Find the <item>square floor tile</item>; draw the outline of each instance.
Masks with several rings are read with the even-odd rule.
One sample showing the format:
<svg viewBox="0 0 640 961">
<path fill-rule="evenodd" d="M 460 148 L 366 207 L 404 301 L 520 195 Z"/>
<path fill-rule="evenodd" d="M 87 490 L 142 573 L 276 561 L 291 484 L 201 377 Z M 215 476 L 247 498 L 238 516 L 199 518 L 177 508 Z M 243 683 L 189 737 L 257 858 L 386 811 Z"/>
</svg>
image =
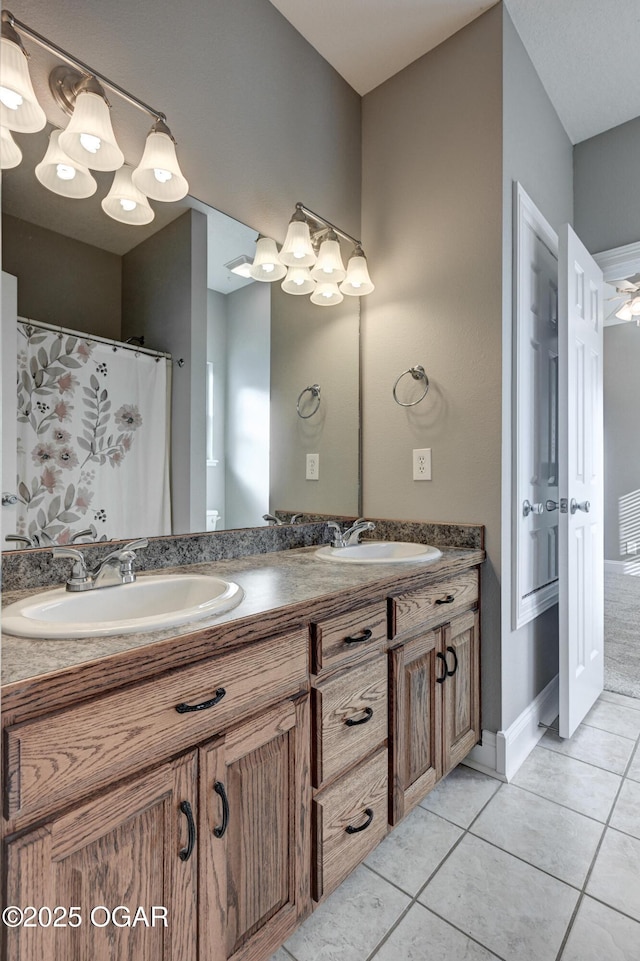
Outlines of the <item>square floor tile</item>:
<svg viewBox="0 0 640 961">
<path fill-rule="evenodd" d="M 593 766 L 584 762 L 537 746 L 529 755 L 512 780 L 513 784 L 600 821 L 606 821 L 612 808 L 621 780 L 620 776 Z"/>
<path fill-rule="evenodd" d="M 567 808 L 512 785 L 505 785 L 492 799 L 471 828 L 473 833 L 562 880 L 578 887 L 582 887 L 604 829 L 603 824 Z"/>
<path fill-rule="evenodd" d="M 461 829 L 430 812 L 417 807 L 389 834 L 367 858 L 365 864 L 410 894 L 415 895 L 463 833 Z"/>
<path fill-rule="evenodd" d="M 636 742 L 632 739 L 587 725 L 580 725 L 570 739 L 562 739 L 551 733 L 546 733 L 539 743 L 539 746 L 586 762 L 618 774 L 624 774 Z"/>
<path fill-rule="evenodd" d="M 270 961 L 292 961 L 292 957 L 284 948 L 280 948 L 271 958 Z"/>
<path fill-rule="evenodd" d="M 640 746 L 636 751 L 635 756 L 634 756 L 627 772 L 627 777 L 640 782 Z"/>
<path fill-rule="evenodd" d="M 640 921 L 640 840 L 609 828 L 606 832 L 586 889 L 587 893 Z M 640 944 L 638 953 L 640 957 Z"/>
<path fill-rule="evenodd" d="M 285 947 L 297 961 L 364 961 L 410 903 L 410 898 L 361 864 L 316 910 L 286 942 Z"/>
<path fill-rule="evenodd" d="M 502 782 L 460 764 L 455 768 L 420 802 L 420 806 L 462 827 L 468 827 L 487 802 L 500 787 Z"/>
<path fill-rule="evenodd" d="M 561 957 L 561 961 L 637 961 L 640 956 L 640 924 L 586 896 L 581 903 L 566 945 Z"/>
<path fill-rule="evenodd" d="M 611 827 L 640 839 L 640 783 L 636 781 L 625 779 L 614 808 L 610 823 Z"/>
<path fill-rule="evenodd" d="M 591 726 L 630 738 L 635 739 L 640 735 L 640 711 L 628 707 L 620 704 L 602 700 L 598 700 L 585 717 L 583 723 Z"/>
<path fill-rule="evenodd" d="M 375 955 L 373 961 L 442 961 L 498 961 L 495 955 L 473 941 L 447 923 L 438 918 L 424 907 L 416 902 Z"/>
<path fill-rule="evenodd" d="M 480 839 L 467 835 L 450 855 L 417 899 L 471 937 L 507 961 L 554 961 L 561 945 L 579 895 L 574 889 Z"/>
<path fill-rule="evenodd" d="M 640 711 L 640 699 L 606 690 L 601 693 L 599 700 L 606 701 L 619 704 L 626 707 Z"/>
</svg>

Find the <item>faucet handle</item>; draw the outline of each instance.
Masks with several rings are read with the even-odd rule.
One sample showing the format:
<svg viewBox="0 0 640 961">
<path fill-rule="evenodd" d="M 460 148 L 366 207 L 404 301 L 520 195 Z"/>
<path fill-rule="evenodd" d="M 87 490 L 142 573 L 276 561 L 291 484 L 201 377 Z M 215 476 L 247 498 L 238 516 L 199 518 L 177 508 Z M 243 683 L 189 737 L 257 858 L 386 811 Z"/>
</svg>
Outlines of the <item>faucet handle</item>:
<svg viewBox="0 0 640 961">
<path fill-rule="evenodd" d="M 147 547 L 149 542 L 147 538 L 139 538 L 139 539 L 126 543 L 121 550 L 124 551 L 133 551 Z"/>
<path fill-rule="evenodd" d="M 67 582 L 67 586 L 71 589 L 77 589 L 89 583 L 90 577 L 87 571 L 85 558 L 82 552 L 76 549 L 62 546 L 56 546 L 52 548 L 52 557 L 67 557 L 73 559 L 74 562 L 71 575 Z"/>
</svg>

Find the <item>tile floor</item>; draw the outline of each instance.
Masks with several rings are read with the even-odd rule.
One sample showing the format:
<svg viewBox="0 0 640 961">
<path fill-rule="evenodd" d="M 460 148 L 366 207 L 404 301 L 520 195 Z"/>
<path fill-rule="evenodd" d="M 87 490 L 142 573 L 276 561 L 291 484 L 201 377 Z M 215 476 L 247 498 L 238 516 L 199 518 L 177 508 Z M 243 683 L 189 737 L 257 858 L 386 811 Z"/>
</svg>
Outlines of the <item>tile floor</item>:
<svg viewBox="0 0 640 961">
<path fill-rule="evenodd" d="M 605 691 L 570 742 L 546 734 L 508 785 L 462 766 L 453 771 L 315 912 L 273 957 L 272 961 L 504 961 L 640 961 L 640 701 Z"/>
</svg>

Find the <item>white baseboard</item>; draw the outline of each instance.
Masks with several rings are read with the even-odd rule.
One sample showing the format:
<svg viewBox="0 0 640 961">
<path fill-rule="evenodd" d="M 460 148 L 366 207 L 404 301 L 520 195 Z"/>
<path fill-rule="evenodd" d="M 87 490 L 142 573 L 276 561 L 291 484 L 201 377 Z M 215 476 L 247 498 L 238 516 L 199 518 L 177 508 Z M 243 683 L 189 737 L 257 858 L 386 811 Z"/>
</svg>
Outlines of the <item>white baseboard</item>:
<svg viewBox="0 0 640 961">
<path fill-rule="evenodd" d="M 604 564 L 604 569 L 605 573 L 614 573 L 636 575 L 640 574 L 640 555 L 631 555 L 628 560 L 609 560 L 605 559 Z"/>
<path fill-rule="evenodd" d="M 523 712 L 508 729 L 495 733 L 488 731 L 482 732 L 482 743 L 474 748 L 463 762 L 467 766 L 503 781 L 511 780 L 519 768 L 544 734 L 546 729 L 538 725 L 550 725 L 557 716 L 559 699 L 557 675 Z"/>
</svg>

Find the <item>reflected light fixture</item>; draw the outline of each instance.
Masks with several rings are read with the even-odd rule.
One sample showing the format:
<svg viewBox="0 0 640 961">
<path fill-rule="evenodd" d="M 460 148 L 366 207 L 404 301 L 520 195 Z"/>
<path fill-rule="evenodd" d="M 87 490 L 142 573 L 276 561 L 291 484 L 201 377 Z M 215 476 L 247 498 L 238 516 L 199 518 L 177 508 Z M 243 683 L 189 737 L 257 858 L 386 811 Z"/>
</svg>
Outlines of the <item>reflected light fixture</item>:
<svg viewBox="0 0 640 961">
<path fill-rule="evenodd" d="M 319 306 L 330 306 L 342 302 L 344 296 L 363 296 L 370 293 L 375 289 L 369 275 L 366 259 L 360 242 L 328 221 L 298 202 L 289 224 L 284 244 L 279 254 L 274 239 L 259 237 L 258 249 L 262 243 L 268 252 L 267 260 L 263 262 L 257 251 L 252 274 L 253 279 L 273 281 L 287 274 L 281 285 L 284 292 L 294 295 L 311 294 L 311 302 Z M 339 238 L 353 245 L 353 252 L 345 271 Z"/>
<path fill-rule="evenodd" d="M 9 129 L 3 126 L 0 129 L 0 169 L 10 169 L 19 165 L 22 159 L 22 153 L 19 147 L 14 140 Z"/>
<path fill-rule="evenodd" d="M 148 203 L 147 197 L 132 182 L 132 168 L 125 164 L 116 171 L 112 185 L 108 194 L 101 202 L 102 209 L 112 218 L 125 224 L 142 225 L 150 223 L 156 215 Z"/>
<path fill-rule="evenodd" d="M 260 235 L 256 244 L 256 252 L 251 271 L 251 277 L 255 280 L 265 282 L 272 282 L 283 278 L 287 271 L 286 267 L 281 262 L 275 241 L 273 239 Z"/>
<path fill-rule="evenodd" d="M 0 124 L 10 130 L 33 133 L 43 128 L 47 118 L 36 97 L 29 75 L 26 53 L 18 30 L 63 62 L 50 73 L 49 85 L 55 101 L 71 118 L 65 130 L 57 132 L 57 147 L 65 153 L 69 162 L 59 161 L 54 174 L 44 173 L 50 159 L 48 152 L 40 165 L 38 179 L 49 189 L 68 197 L 91 196 L 74 191 L 82 180 L 89 187 L 84 170 L 119 171 L 125 160 L 114 133 L 104 86 L 153 118 L 153 125 L 147 137 L 141 161 L 135 170 L 129 167 L 122 177 L 115 179 L 102 207 L 113 217 L 115 210 L 123 222 L 133 224 L 148 223 L 155 216 L 146 198 L 168 202 L 182 199 L 188 192 L 188 184 L 180 169 L 176 154 L 176 145 L 163 114 L 17 19 L 8 10 L 2 10 L 2 48 L 0 60 Z M 3 165 L 10 155 L 15 158 L 8 138 L 2 135 Z M 65 178 L 75 186 L 64 191 L 57 189 Z M 120 196 L 126 188 L 131 196 Z M 123 207 L 134 204 L 128 211 Z"/>
<path fill-rule="evenodd" d="M 237 275 L 246 279 L 251 279 L 251 269 L 253 261 L 250 256 L 243 254 L 225 264 L 224 267 Z"/>
<path fill-rule="evenodd" d="M 97 189 L 97 183 L 86 167 L 70 157 L 63 151 L 59 144 L 60 130 L 55 128 L 50 135 L 48 148 L 43 159 L 35 168 L 35 174 L 40 183 L 53 192 L 66 197 L 80 199 L 87 198 L 93 195 Z"/>
</svg>

